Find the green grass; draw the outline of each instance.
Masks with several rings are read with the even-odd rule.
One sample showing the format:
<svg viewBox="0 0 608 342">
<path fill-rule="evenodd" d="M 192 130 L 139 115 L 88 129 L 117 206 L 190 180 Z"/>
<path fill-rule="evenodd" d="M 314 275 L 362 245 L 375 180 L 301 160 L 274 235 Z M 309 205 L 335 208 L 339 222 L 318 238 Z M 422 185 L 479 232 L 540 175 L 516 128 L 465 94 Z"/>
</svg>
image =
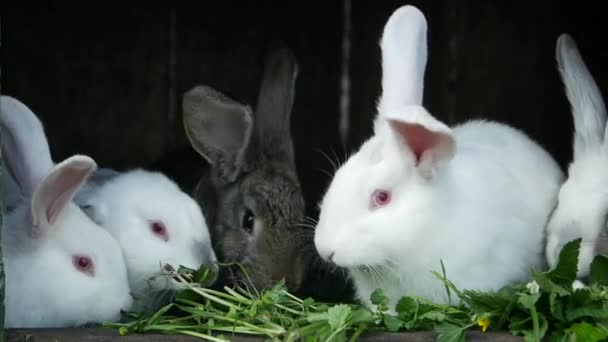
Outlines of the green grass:
<svg viewBox="0 0 608 342">
<path fill-rule="evenodd" d="M 586 288 L 574 290 L 572 284 L 576 277 L 577 257 L 581 239 L 568 243 L 561 252 L 559 264 L 550 272 L 533 272 L 533 280 L 526 284 L 516 284 L 497 291 L 471 291 L 457 289 L 443 274 L 434 273 L 438 280 L 443 282 L 450 297 L 459 301 L 453 305 L 439 305 L 418 297 L 403 297 L 393 310 L 396 314 L 389 314 L 388 300 L 380 288 L 372 294 L 371 300 L 379 308 L 374 311 L 360 305 L 319 303 L 310 298 L 302 299 L 290 294 L 282 282 L 267 290 L 260 292 L 237 287 L 217 291 L 205 287 L 212 277 L 209 270 L 196 270 L 181 269 L 168 274 L 185 284 L 187 288 L 178 292 L 172 302 L 152 315 L 130 314 L 126 323 L 109 323 L 104 326 L 120 329 L 120 334 L 147 333 L 182 334 L 212 341 L 226 341 L 234 334 L 257 335 L 272 341 L 355 341 L 363 333 L 383 331 L 397 332 L 402 331 L 435 330 L 438 341 L 465 341 L 466 331 L 474 329 L 485 331 L 506 331 L 523 336 L 526 341 L 540 341 L 547 338 L 551 341 L 608 341 L 608 259 L 601 256 L 596 257 L 591 266 L 591 274 Z"/>
</svg>

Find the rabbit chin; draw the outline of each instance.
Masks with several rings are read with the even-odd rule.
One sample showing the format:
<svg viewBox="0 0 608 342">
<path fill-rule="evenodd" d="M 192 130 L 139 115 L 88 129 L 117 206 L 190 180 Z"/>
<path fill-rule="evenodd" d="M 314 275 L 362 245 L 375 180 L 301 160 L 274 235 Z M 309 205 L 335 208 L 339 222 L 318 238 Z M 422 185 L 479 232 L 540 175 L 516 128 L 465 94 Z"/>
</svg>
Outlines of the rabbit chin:
<svg viewBox="0 0 608 342">
<path fill-rule="evenodd" d="M 383 251 L 377 248 L 371 246 L 363 248 L 360 246 L 355 247 L 354 244 L 346 242 L 338 244 L 333 248 L 334 253 L 331 261 L 337 266 L 351 270 L 359 270 L 363 271 L 372 270 L 379 270 L 386 267 L 386 258 Z"/>
</svg>

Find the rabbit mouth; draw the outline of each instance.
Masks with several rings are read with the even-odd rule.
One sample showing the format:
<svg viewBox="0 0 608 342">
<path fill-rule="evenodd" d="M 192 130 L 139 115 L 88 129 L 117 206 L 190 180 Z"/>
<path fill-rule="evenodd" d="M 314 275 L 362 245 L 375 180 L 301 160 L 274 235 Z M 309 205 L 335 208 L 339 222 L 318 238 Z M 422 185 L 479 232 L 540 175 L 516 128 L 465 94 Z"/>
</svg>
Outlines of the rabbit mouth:
<svg viewBox="0 0 608 342">
<path fill-rule="evenodd" d="M 258 290 L 273 286 L 267 273 L 263 272 L 259 264 L 247 262 L 249 263 L 230 263 L 220 264 L 219 271 L 215 274 L 217 275 L 214 281 L 211 285 L 211 289 L 221 289 L 225 286 L 235 286 L 237 285 L 246 288 L 254 288 Z"/>
</svg>

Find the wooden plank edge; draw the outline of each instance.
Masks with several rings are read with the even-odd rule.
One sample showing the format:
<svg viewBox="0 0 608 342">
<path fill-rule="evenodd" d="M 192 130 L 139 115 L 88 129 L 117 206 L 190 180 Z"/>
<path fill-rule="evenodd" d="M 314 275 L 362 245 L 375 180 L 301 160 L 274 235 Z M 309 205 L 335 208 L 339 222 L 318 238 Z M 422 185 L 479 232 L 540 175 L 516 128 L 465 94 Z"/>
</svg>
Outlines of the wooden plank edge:
<svg viewBox="0 0 608 342">
<path fill-rule="evenodd" d="M 124 336 L 120 336 L 116 329 L 92 328 L 76 328 L 72 329 L 62 328 L 44 328 L 42 329 L 6 329 L 5 334 L 6 342 L 61 342 L 92 341 L 96 342 L 109 341 L 141 342 L 144 341 L 155 342 L 159 341 L 178 342 L 189 342 L 200 341 L 200 339 L 188 336 L 180 335 L 146 334 L 131 334 Z M 433 332 L 425 331 L 423 332 L 389 333 L 371 333 L 361 336 L 360 341 L 382 341 L 386 342 L 399 341 L 421 342 L 431 341 L 435 341 L 436 334 Z M 521 337 L 514 336 L 507 332 L 481 332 L 475 331 L 467 333 L 467 341 L 490 341 L 499 342 L 524 341 Z M 245 342 L 252 341 L 263 341 L 266 339 L 253 336 L 224 334 L 225 337 L 237 342 L 241 341 Z"/>
</svg>

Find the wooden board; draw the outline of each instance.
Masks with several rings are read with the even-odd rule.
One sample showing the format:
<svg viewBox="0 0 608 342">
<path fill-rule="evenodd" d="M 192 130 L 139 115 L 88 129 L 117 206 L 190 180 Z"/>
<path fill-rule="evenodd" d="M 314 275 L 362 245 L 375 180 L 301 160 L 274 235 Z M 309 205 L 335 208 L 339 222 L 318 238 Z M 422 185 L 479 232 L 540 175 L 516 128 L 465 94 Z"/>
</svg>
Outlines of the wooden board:
<svg viewBox="0 0 608 342">
<path fill-rule="evenodd" d="M 97 342 L 110 341 L 141 342 L 145 341 L 150 342 L 164 341 L 171 342 L 193 342 L 202 340 L 189 336 L 152 334 L 119 336 L 115 330 L 103 329 L 9 329 L 6 333 L 6 342 Z M 411 333 L 393 333 L 371 334 L 362 336 L 358 341 L 372 341 L 395 342 L 399 341 L 408 342 L 431 342 L 435 341 L 436 334 L 432 332 L 413 332 Z M 517 337 L 507 333 L 492 333 L 472 332 L 467 335 L 467 342 L 474 342 L 490 341 L 497 342 L 508 342 L 523 341 L 522 337 Z M 230 338 L 231 341 L 242 342 L 264 341 L 266 339 L 243 335 L 229 337 L 230 335 L 226 333 L 225 337 Z"/>
</svg>

